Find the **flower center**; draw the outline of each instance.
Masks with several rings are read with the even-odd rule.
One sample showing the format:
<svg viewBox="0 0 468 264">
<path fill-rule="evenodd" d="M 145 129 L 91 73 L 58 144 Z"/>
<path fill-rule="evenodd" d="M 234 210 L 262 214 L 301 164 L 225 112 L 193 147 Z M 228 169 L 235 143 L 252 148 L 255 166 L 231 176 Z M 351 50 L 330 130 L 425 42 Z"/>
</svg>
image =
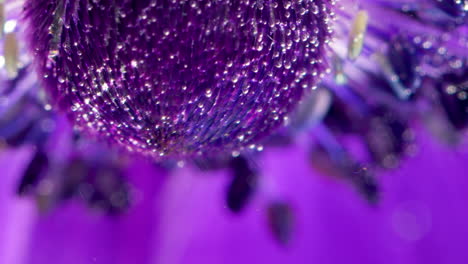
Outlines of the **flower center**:
<svg viewBox="0 0 468 264">
<path fill-rule="evenodd" d="M 66 112 L 77 127 L 91 135 L 131 151 L 157 157 L 182 157 L 219 151 L 234 151 L 253 146 L 281 125 L 306 92 L 314 87 L 325 69 L 326 44 L 331 34 L 332 4 L 328 0 L 305 1 L 253 1 L 243 0 L 193 1 L 106 0 L 100 1 L 74 1 L 28 0 L 26 6 L 26 16 L 28 20 L 32 51 L 48 92 L 62 111 Z"/>
</svg>

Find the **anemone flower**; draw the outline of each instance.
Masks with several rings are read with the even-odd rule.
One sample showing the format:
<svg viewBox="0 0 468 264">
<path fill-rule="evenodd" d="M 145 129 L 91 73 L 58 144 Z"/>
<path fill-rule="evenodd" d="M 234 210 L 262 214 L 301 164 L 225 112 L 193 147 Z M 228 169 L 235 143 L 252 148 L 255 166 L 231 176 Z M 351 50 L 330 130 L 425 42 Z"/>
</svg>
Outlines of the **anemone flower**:
<svg viewBox="0 0 468 264">
<path fill-rule="evenodd" d="M 0 0 L 0 227 L 0 264 L 82 263 L 438 263 L 462 264 L 468 262 L 468 213 L 464 208 L 468 190 L 466 136 L 468 121 L 468 34 L 468 2 L 461 0 L 211 0 L 207 1 L 131 0 Z"/>
</svg>

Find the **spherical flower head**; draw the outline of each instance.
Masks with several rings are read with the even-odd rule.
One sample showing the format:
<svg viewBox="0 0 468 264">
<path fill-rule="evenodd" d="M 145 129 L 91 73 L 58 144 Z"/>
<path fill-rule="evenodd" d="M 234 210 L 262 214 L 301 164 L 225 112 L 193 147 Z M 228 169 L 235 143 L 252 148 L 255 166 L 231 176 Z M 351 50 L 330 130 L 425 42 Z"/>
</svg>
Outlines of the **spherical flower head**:
<svg viewBox="0 0 468 264">
<path fill-rule="evenodd" d="M 222 151 L 236 151 L 255 144 L 282 124 L 307 91 L 313 88 L 326 68 L 327 43 L 330 37 L 333 12 L 333 1 L 250 1 L 246 0 L 190 1 L 110 0 L 84 1 L 28 0 L 25 7 L 31 50 L 34 54 L 36 66 L 51 97 L 62 111 L 66 112 L 78 128 L 91 135 L 131 151 L 154 157 L 185 157 Z"/>
</svg>

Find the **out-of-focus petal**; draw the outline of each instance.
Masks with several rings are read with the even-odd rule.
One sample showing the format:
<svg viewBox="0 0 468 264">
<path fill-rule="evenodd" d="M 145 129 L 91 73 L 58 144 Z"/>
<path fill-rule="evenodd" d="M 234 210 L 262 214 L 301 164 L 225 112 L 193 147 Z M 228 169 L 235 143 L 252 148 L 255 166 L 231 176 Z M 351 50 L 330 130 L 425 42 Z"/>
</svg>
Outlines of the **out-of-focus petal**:
<svg viewBox="0 0 468 264">
<path fill-rule="evenodd" d="M 0 224 L 0 263 L 22 263 L 28 254 L 27 249 L 30 234 L 37 214 L 35 204 L 29 199 L 22 199 L 16 195 L 16 191 L 17 185 L 26 166 L 31 158 L 33 151 L 27 148 L 23 148 L 18 150 L 0 150 Z"/>
<path fill-rule="evenodd" d="M 161 250 L 155 252 L 154 263 L 204 263 L 209 264 L 214 263 L 369 263 L 447 263 L 462 264 L 468 257 L 464 247 L 468 242 L 468 213 L 463 208 L 468 195 L 465 191 L 468 187 L 468 179 L 465 174 L 468 166 L 462 161 L 468 159 L 468 153 L 456 152 L 434 143 L 424 135 L 419 141 L 421 145 L 420 154 L 403 165 L 400 170 L 387 172 L 383 180 L 383 201 L 374 209 L 361 201 L 359 196 L 345 185 L 316 174 L 303 157 L 307 156 L 296 148 L 267 151 L 261 162 L 268 191 L 256 199 L 240 218 L 234 219 L 227 210 L 218 205 L 229 178 L 221 172 L 197 178 L 190 169 L 186 169 L 171 177 L 162 197 L 164 205 L 161 212 L 160 241 Z M 274 243 L 266 225 L 265 204 L 273 197 L 280 197 L 290 201 L 297 217 L 297 228 L 290 247 L 280 250 L 278 244 Z"/>
</svg>

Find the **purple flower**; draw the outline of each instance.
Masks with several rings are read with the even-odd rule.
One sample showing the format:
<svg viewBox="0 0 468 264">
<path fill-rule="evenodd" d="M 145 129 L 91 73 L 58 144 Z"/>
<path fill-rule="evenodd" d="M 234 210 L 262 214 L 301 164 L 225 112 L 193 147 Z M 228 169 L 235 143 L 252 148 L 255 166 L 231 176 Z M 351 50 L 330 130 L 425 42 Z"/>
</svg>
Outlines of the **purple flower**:
<svg viewBox="0 0 468 264">
<path fill-rule="evenodd" d="M 466 198 L 466 129 L 468 125 L 467 47 L 467 2 L 458 0 L 298 1 L 149 1 L 124 0 L 114 1 L 0 0 L 0 173 L 2 183 L 0 191 L 0 263 L 355 263 L 465 263 L 468 258 L 464 247 L 468 242 L 468 213 L 463 209 Z"/>
<path fill-rule="evenodd" d="M 211 155 L 217 151 L 236 150 L 254 144 L 280 126 L 307 89 L 312 89 L 325 69 L 325 46 L 330 37 L 332 5 L 325 0 L 286 3 L 263 1 L 111 1 L 77 1 L 65 2 L 44 0 L 40 1 L 26 1 L 25 11 L 29 37 L 38 71 L 43 77 L 46 88 L 62 111 L 66 112 L 77 127 L 99 138 L 116 144 L 128 150 L 155 157 L 183 157 L 197 155 Z"/>
</svg>

